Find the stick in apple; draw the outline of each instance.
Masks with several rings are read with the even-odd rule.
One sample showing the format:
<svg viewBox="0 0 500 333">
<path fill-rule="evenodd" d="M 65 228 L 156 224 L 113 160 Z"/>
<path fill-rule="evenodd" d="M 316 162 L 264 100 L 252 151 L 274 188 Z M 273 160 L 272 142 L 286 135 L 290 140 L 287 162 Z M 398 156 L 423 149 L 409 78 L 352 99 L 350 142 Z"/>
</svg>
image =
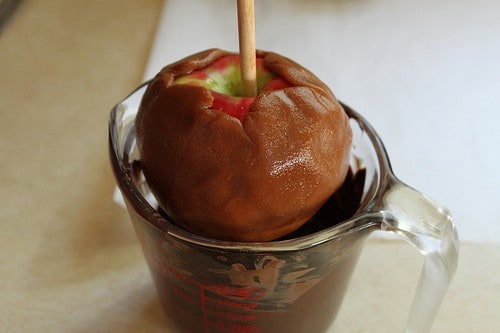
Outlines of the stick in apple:
<svg viewBox="0 0 500 333">
<path fill-rule="evenodd" d="M 253 97 L 257 95 L 256 72 L 255 34 L 254 4 L 254 0 L 237 0 L 238 21 L 239 43 L 242 84 L 243 95 L 247 97 Z"/>
</svg>

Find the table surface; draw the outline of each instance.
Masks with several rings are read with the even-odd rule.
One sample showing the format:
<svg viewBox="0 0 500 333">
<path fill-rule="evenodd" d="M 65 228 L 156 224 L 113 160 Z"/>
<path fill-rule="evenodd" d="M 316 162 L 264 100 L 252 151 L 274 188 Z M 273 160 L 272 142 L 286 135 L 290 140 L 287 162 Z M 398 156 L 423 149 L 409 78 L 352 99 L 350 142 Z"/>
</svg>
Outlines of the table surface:
<svg viewBox="0 0 500 333">
<path fill-rule="evenodd" d="M 0 214 L 3 226 L 0 232 L 0 332 L 169 332 L 169 324 L 163 315 L 137 241 L 126 212 L 113 202 L 114 180 L 109 165 L 107 147 L 107 121 L 110 108 L 142 81 L 162 8 L 161 0 L 135 1 L 24 1 L 0 34 L 0 94 L 2 102 L 0 113 L 0 199 L 3 203 Z M 422 260 L 412 247 L 402 242 L 371 238 L 364 249 L 339 316 L 331 332 L 401 332 Z M 500 243 L 462 242 L 458 270 L 434 324 L 432 332 L 497 332 L 500 325 Z"/>
</svg>

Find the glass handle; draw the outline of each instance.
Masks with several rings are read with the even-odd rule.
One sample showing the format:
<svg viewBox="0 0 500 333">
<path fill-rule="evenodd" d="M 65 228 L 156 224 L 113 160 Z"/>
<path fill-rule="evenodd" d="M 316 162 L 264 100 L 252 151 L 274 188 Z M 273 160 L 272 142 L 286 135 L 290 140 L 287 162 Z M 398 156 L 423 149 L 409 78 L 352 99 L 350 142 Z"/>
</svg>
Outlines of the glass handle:
<svg viewBox="0 0 500 333">
<path fill-rule="evenodd" d="M 395 233 L 402 237 L 419 250 L 425 258 L 418 286 L 414 296 L 405 332 L 410 333 L 428 333 L 457 267 L 459 242 L 458 235 L 448 210 L 419 192 L 400 182 L 396 181 L 383 196 L 384 211 L 384 221 L 381 226 L 383 230 Z"/>
</svg>

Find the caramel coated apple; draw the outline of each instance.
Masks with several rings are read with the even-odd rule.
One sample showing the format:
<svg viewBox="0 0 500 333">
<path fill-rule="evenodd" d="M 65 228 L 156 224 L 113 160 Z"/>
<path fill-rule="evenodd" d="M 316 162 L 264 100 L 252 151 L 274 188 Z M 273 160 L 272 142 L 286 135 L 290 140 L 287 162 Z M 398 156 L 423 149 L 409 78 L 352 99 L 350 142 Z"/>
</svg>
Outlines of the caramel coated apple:
<svg viewBox="0 0 500 333">
<path fill-rule="evenodd" d="M 141 157 L 141 166 L 147 181 L 161 207 L 175 224 L 188 231 L 215 239 L 234 241 L 267 241 L 277 239 L 301 227 L 342 184 L 348 170 L 352 135 L 347 116 L 329 88 L 309 71 L 289 59 L 274 53 L 257 51 L 259 92 L 256 97 L 240 97 L 239 60 L 237 55 L 216 48 L 195 54 L 163 68 L 150 83 L 144 95 L 136 120 L 137 141 Z"/>
</svg>

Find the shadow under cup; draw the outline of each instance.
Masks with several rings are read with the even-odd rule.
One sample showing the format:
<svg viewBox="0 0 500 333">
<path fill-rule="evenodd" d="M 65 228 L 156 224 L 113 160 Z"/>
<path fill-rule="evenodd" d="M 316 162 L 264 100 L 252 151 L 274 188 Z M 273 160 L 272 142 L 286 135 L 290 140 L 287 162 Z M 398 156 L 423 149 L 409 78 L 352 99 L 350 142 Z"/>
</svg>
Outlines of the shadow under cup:
<svg viewBox="0 0 500 333">
<path fill-rule="evenodd" d="M 392 173 L 387 155 L 382 143 L 370 125 L 356 112 L 345 106 L 353 132 L 351 168 L 354 172 L 364 168 L 366 172 L 360 206 L 352 217 L 316 232 L 295 238 L 271 242 L 253 243 L 228 242 L 204 238 L 178 228 L 157 211 L 156 204 L 141 173 L 134 167 L 139 159 L 135 144 L 134 120 L 145 88 L 144 84 L 112 110 L 109 124 L 110 156 L 115 175 L 156 286 L 161 301 L 171 322 L 179 332 L 204 332 L 287 333 L 326 332 L 332 323 L 341 303 L 353 270 L 365 240 L 373 230 L 383 230 L 398 234 L 416 247 L 426 258 L 408 321 L 408 332 L 427 332 L 456 268 L 458 252 L 458 237 L 450 216 L 446 209 L 399 181 Z"/>
</svg>

